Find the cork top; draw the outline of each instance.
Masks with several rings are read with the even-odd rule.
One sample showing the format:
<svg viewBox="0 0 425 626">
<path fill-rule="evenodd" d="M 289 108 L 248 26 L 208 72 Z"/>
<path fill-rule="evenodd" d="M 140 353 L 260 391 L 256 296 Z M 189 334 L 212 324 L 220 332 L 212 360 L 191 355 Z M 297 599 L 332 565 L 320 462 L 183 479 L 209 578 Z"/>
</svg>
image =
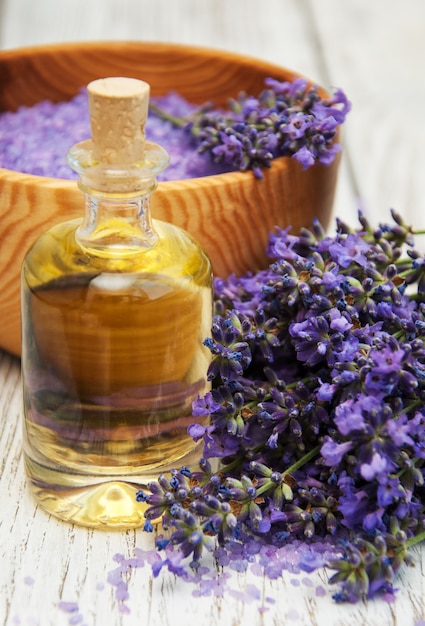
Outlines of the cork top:
<svg viewBox="0 0 425 626">
<path fill-rule="evenodd" d="M 115 165 L 121 165 L 139 162 L 144 159 L 145 143 L 145 128 L 148 112 L 150 89 L 149 84 L 138 79 L 122 77 L 110 77 L 93 81 L 87 86 L 94 158 L 101 163 Z"/>
</svg>

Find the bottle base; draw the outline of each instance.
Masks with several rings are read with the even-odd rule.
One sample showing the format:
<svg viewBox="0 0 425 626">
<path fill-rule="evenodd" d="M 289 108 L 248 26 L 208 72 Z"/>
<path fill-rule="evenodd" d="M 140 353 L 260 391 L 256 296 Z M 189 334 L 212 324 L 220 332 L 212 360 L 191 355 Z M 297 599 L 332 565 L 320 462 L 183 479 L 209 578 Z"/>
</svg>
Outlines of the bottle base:
<svg viewBox="0 0 425 626">
<path fill-rule="evenodd" d="M 145 520 L 143 515 L 145 506 L 136 502 L 136 493 L 138 488 L 121 481 L 113 481 L 94 486 L 90 486 L 85 488 L 54 491 L 50 488 L 44 488 L 31 483 L 30 489 L 37 502 L 45 511 L 62 520 L 70 523 L 93 528 L 115 529 L 134 528 L 142 526 Z"/>
<path fill-rule="evenodd" d="M 159 468 L 154 472 L 148 474 L 124 476 L 118 475 L 109 476 L 103 475 L 69 473 L 46 467 L 25 455 L 25 468 L 30 490 L 38 505 L 49 514 L 66 522 L 97 529 L 118 530 L 142 527 L 146 520 L 144 513 L 149 505 L 136 501 L 136 495 L 139 490 L 147 487 L 149 482 L 157 480 L 159 473 L 166 474 L 173 468 Z M 199 449 L 197 448 L 179 461 L 175 467 L 187 466 L 193 470 L 199 461 Z"/>
</svg>

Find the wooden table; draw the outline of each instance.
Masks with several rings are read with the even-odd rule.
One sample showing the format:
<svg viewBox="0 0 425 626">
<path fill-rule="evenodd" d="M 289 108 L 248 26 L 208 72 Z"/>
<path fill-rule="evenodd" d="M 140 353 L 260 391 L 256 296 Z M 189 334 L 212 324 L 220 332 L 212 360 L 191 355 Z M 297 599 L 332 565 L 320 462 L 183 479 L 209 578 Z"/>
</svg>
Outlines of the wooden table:
<svg viewBox="0 0 425 626">
<path fill-rule="evenodd" d="M 221 48 L 260 57 L 301 72 L 326 86 L 341 86 L 354 104 L 344 132 L 345 148 L 335 204 L 335 214 L 354 224 L 359 205 L 374 223 L 388 219 L 390 206 L 395 208 L 419 229 L 425 227 L 425 125 L 423 115 L 425 96 L 425 2 L 419 0 L 281 0 L 0 0 L 0 47 L 5 48 L 56 41 L 125 39 L 171 41 Z M 415 549 L 416 567 L 403 570 L 399 580 L 400 590 L 393 605 L 382 600 L 351 606 L 334 604 L 324 570 L 311 575 L 287 573 L 277 580 L 232 571 L 224 596 L 202 595 L 201 589 L 165 573 L 154 579 L 149 566 L 130 569 L 121 579 L 128 587 L 128 600 L 118 600 L 125 586 L 118 586 L 111 572 L 117 567 L 116 553 L 132 558 L 136 548 L 147 549 L 153 546 L 153 537 L 139 531 L 101 533 L 60 523 L 37 508 L 26 490 L 21 457 L 21 397 L 19 360 L 0 351 L 0 623 L 10 625 L 165 626 L 189 624 L 230 626 L 243 625 L 396 625 L 425 625 L 425 592 L 422 571 L 425 566 L 425 551 Z M 246 592 L 258 590 L 257 598 Z"/>
</svg>

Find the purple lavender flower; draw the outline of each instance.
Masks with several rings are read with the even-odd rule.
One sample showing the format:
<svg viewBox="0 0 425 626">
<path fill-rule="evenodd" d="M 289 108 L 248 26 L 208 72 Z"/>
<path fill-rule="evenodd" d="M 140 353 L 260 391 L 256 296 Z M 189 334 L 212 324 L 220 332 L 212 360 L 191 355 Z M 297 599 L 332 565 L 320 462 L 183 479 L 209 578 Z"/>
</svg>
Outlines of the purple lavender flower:
<svg viewBox="0 0 425 626">
<path fill-rule="evenodd" d="M 232 166 L 236 169 L 240 169 L 243 164 L 243 143 L 237 135 L 229 132 L 219 131 L 216 140 L 218 145 L 212 147 L 211 151 L 217 162 L 223 162 Z M 203 145 L 203 151 L 205 151 L 207 143 L 204 138 Z"/>
<path fill-rule="evenodd" d="M 344 121 L 351 107 L 342 91 L 338 89 L 331 98 L 320 98 L 316 86 L 309 86 L 305 79 L 281 82 L 268 78 L 265 82 L 266 87 L 257 97 L 241 93 L 234 99 L 229 100 L 227 111 L 212 110 L 210 106 L 202 106 L 198 112 L 192 113 L 186 120 L 170 116 L 155 106 L 154 112 L 159 115 L 186 129 L 198 144 L 200 153 L 204 154 L 209 153 L 214 161 L 243 171 L 251 169 L 257 178 L 263 178 L 263 168 L 269 168 L 273 159 L 282 156 L 293 156 L 305 169 L 317 162 L 328 165 L 333 161 L 341 146 L 335 142 L 338 128 Z"/>
<path fill-rule="evenodd" d="M 236 316 L 230 316 L 225 321 L 217 316 L 213 322 L 212 331 L 212 339 L 208 338 L 204 341 L 205 345 L 209 348 L 214 356 L 210 365 L 208 375 L 209 379 L 215 378 L 219 375 L 225 381 L 236 378 L 242 374 L 244 370 L 249 364 L 251 360 L 251 355 L 248 343 L 243 340 L 241 329 Z"/>
<path fill-rule="evenodd" d="M 362 477 L 366 480 L 370 481 L 379 476 L 384 475 L 389 472 L 390 469 L 393 464 L 388 462 L 387 458 L 383 455 L 379 454 L 378 452 L 374 452 L 371 457 L 370 462 L 365 462 L 361 465 L 360 470 Z"/>
<path fill-rule="evenodd" d="M 304 170 L 312 166 L 315 162 L 315 157 L 313 152 L 308 147 L 304 145 L 297 150 L 293 155 L 293 158 L 299 162 Z"/>
<path fill-rule="evenodd" d="M 312 316 L 302 322 L 291 324 L 288 331 L 295 340 L 295 348 L 297 352 L 297 358 L 312 367 L 324 359 L 329 365 L 334 365 L 337 355 L 341 361 L 351 361 L 358 348 L 358 340 L 349 332 L 353 324 L 336 309 L 331 309 L 326 315 Z"/>
<path fill-rule="evenodd" d="M 365 253 L 369 251 L 369 244 L 362 239 L 361 235 L 349 234 L 343 240 L 333 242 L 329 245 L 328 250 L 331 257 L 340 267 L 345 269 L 353 263 L 365 267 L 367 264 Z"/>
<path fill-rule="evenodd" d="M 339 465 L 342 461 L 344 456 L 353 448 L 353 444 L 351 441 L 340 443 L 335 442 L 331 437 L 327 436 L 321 448 L 321 454 L 327 465 L 331 466 L 335 466 Z"/>
<path fill-rule="evenodd" d="M 425 538 L 425 322 L 423 257 L 413 247 L 411 229 L 394 213 L 395 224 L 373 228 L 360 213 L 360 229 L 354 230 L 338 219 L 336 236 L 328 237 L 318 223 L 296 236 L 287 229 L 274 232 L 269 241 L 270 268 L 241 278 L 216 279 L 216 315 L 208 345 L 213 355 L 212 391 L 194 403 L 194 417 L 210 417 L 210 424 L 189 426 L 189 434 L 204 442 L 204 457 L 197 472 L 180 471 L 153 484 L 139 498 L 148 505 L 147 519 L 160 514 L 172 530 L 172 546 L 197 563 L 210 542 L 202 536 L 215 537 L 221 548 L 243 551 L 244 540 L 263 547 L 289 545 L 291 541 L 332 537 L 340 539 L 343 557 L 328 564 L 335 572 L 330 581 L 341 586 L 334 599 L 352 602 L 381 593 L 394 593 L 393 580 L 402 563 L 409 561 L 409 547 Z M 292 99 L 304 86 L 274 85 Z M 264 571 L 271 576 L 280 575 L 284 565 L 276 559 Z M 248 102 L 246 108 L 254 114 L 255 103 Z M 183 575 L 183 559 L 175 567 Z M 246 567 L 238 556 L 238 568 Z"/>
</svg>

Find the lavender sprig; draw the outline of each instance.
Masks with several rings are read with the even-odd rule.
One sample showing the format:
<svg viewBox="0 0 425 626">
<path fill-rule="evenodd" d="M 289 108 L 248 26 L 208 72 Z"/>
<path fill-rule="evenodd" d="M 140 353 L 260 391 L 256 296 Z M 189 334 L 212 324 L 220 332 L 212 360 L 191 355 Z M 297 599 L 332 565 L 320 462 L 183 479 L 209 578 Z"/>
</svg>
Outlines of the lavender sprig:
<svg viewBox="0 0 425 626">
<path fill-rule="evenodd" d="M 262 168 L 271 166 L 272 160 L 281 156 L 292 156 L 306 169 L 317 162 L 328 166 L 342 147 L 335 140 L 339 126 L 343 124 L 351 106 L 342 90 L 337 89 L 331 97 L 320 98 L 317 86 L 312 86 L 303 78 L 282 82 L 267 77 L 265 81 L 265 89 L 256 97 L 243 93 L 228 102 L 228 110 L 222 111 L 213 108 L 211 104 L 206 104 L 185 119 L 165 112 L 156 104 L 151 104 L 151 112 L 179 127 L 185 128 L 197 142 L 199 153 L 209 153 L 215 162 L 225 164 L 240 171 L 253 170 L 255 177 L 262 178 Z"/>
<path fill-rule="evenodd" d="M 352 229 L 338 219 L 336 235 L 327 236 L 318 222 L 298 235 L 279 229 L 270 237 L 268 251 L 271 258 L 270 268 L 239 278 L 215 279 L 215 315 L 211 338 L 205 340 L 213 355 L 209 372 L 214 389 L 193 404 L 194 419 L 210 417 L 208 426 L 196 422 L 188 429 L 194 440 L 203 440 L 204 456 L 197 472 L 184 468 L 174 473 L 170 481 L 162 477 L 139 496 L 147 502 L 147 529 L 158 516 L 171 531 L 169 544 L 180 547 L 195 567 L 214 536 L 223 545 L 251 536 L 273 543 L 295 539 L 313 540 L 330 538 L 341 542 L 342 558 L 327 563 L 335 572 L 330 581 L 342 585 L 334 599 L 351 602 L 380 593 L 394 593 L 393 581 L 402 564 L 411 562 L 409 547 L 425 538 L 425 303 L 425 258 L 415 249 L 412 229 L 393 211 L 394 223 L 373 228 L 360 212 L 360 228 Z"/>
</svg>

